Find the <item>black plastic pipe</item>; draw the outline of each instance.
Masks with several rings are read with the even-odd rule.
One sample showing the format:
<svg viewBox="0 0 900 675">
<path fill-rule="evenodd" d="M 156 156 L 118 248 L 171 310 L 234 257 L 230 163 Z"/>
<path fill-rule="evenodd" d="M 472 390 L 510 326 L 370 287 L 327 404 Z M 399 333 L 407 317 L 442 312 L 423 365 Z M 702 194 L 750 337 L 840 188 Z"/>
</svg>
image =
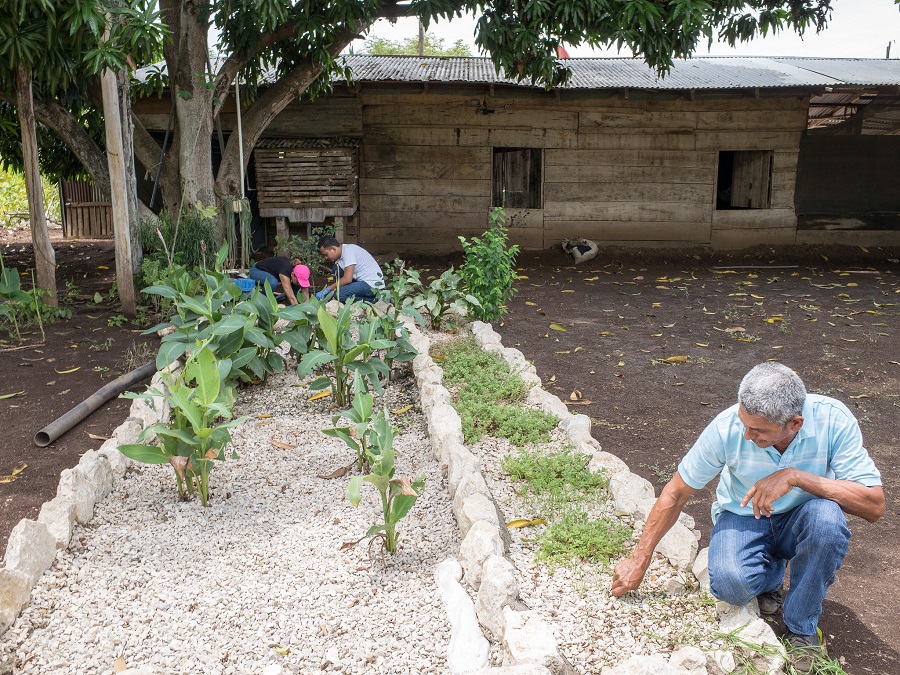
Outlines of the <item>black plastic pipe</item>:
<svg viewBox="0 0 900 675">
<path fill-rule="evenodd" d="M 61 436 L 96 410 L 111 399 L 130 387 L 153 375 L 156 371 L 156 360 L 149 362 L 142 366 L 121 376 L 100 389 L 66 413 L 36 433 L 34 437 L 34 443 L 40 447 L 45 447 Z"/>
</svg>

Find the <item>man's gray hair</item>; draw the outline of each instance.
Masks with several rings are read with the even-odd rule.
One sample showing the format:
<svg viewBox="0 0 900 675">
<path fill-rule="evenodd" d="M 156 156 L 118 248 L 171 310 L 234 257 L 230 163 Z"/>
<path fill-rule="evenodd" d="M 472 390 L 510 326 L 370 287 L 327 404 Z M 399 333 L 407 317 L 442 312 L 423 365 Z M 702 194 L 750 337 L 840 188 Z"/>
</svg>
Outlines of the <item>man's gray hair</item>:
<svg viewBox="0 0 900 675">
<path fill-rule="evenodd" d="M 765 362 L 754 367 L 745 375 L 739 387 L 738 402 L 748 414 L 764 418 L 783 427 L 796 416 L 801 415 L 806 398 L 806 389 L 801 379 L 793 370 L 782 364 L 774 362 Z"/>
</svg>

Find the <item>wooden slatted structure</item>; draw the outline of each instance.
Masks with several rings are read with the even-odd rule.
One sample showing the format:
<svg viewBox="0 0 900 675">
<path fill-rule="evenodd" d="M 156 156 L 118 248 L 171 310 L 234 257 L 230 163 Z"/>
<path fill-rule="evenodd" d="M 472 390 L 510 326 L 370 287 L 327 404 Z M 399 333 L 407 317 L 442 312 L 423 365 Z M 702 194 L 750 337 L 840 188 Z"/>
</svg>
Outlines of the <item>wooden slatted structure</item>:
<svg viewBox="0 0 900 675">
<path fill-rule="evenodd" d="M 356 212 L 358 203 L 358 163 L 356 141 L 350 139 L 345 147 L 324 146 L 324 138 L 320 147 L 314 147 L 315 139 L 262 139 L 254 151 L 257 189 L 261 217 L 282 217 L 294 222 L 323 222 L 326 217 L 351 216 Z"/>
<path fill-rule="evenodd" d="M 90 239 L 113 239 L 113 227 L 111 203 L 102 196 L 99 190 L 92 182 L 82 179 L 76 179 L 62 182 L 62 214 L 63 236 L 67 238 Z"/>
</svg>

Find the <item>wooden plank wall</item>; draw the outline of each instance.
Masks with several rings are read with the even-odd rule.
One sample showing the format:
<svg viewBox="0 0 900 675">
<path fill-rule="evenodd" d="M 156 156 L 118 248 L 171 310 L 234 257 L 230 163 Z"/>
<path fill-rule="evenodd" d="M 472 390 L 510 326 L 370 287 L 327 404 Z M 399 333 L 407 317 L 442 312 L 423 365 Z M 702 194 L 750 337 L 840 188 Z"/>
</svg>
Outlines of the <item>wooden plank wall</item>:
<svg viewBox="0 0 900 675">
<path fill-rule="evenodd" d="M 568 237 L 583 236 L 602 242 L 643 245 L 711 244 L 725 246 L 785 240 L 786 231 L 796 232 L 793 198 L 799 141 L 806 124 L 807 101 L 804 97 L 641 100 L 581 94 L 580 100 L 559 99 L 543 92 L 484 95 L 437 91 L 421 92 L 363 90 L 359 95 L 362 103 L 363 141 L 360 156 L 360 243 L 377 250 L 443 251 L 460 248 L 456 237 L 484 231 L 490 206 L 492 147 L 536 147 L 544 149 L 543 209 L 516 212 L 510 230 L 511 240 L 527 248 L 550 248 Z M 746 211 L 714 211 L 718 154 L 720 150 L 774 150 L 774 171 L 771 209 Z"/>
</svg>

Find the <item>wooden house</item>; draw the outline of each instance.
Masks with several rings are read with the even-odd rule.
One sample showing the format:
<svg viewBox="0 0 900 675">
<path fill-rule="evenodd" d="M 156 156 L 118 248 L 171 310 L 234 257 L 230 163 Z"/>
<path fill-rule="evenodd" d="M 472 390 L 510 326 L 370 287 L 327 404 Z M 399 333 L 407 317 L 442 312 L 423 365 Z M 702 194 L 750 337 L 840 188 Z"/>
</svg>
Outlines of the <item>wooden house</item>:
<svg viewBox="0 0 900 675">
<path fill-rule="evenodd" d="M 294 103 L 280 114 L 257 145 L 253 157 L 259 215 L 304 224 L 339 217 L 346 237 L 376 251 L 435 253 L 459 248 L 458 236 L 482 232 L 492 207 L 505 208 L 511 241 L 531 250 L 555 246 L 568 237 L 585 237 L 606 244 L 650 246 L 709 245 L 716 248 L 805 243 L 900 244 L 900 60 L 769 58 L 701 58 L 678 62 L 666 78 L 659 78 L 642 62 L 629 59 L 566 59 L 573 73 L 568 85 L 550 91 L 498 77 L 490 60 L 476 58 L 384 57 L 353 55 L 347 57 L 354 84 L 336 84 L 334 96 L 311 103 Z M 148 110 L 142 116 L 149 127 L 166 117 Z M 224 115 L 224 127 L 233 127 L 235 117 Z"/>
</svg>

